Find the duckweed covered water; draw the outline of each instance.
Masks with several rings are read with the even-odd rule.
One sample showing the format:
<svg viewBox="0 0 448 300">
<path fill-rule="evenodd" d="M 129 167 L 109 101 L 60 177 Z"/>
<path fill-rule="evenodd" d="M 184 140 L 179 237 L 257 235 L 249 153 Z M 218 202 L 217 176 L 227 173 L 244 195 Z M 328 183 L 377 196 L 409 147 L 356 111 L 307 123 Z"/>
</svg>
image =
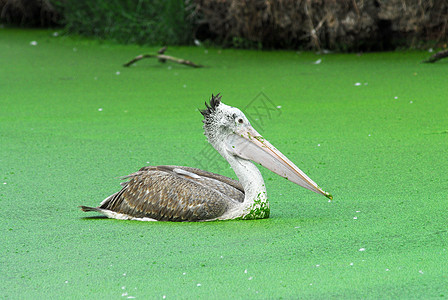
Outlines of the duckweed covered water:
<svg viewBox="0 0 448 300">
<path fill-rule="evenodd" d="M 158 299 L 375 298 L 427 298 L 448 297 L 447 252 L 448 134 L 448 109 L 447 60 L 431 65 L 418 63 L 430 54 L 423 52 L 317 55 L 312 53 L 247 51 L 170 47 L 167 53 L 203 64 L 209 68 L 197 69 L 145 59 L 129 69 L 120 66 L 136 55 L 158 49 L 117 45 L 61 36 L 50 31 L 0 29 L 0 211 L 2 222 L 0 298 L 145 298 Z M 202 168 L 234 177 L 231 169 L 207 143 L 202 131 L 202 115 L 197 111 L 212 94 L 222 92 L 223 102 L 245 110 L 257 130 L 315 181 L 335 196 L 332 201 L 293 184 L 262 168 L 271 207 L 271 217 L 263 220 L 191 223 L 144 222 L 89 218 L 76 207 L 81 204 L 94 206 L 119 188 L 119 177 L 134 172 L 144 165 L 175 164 Z"/>
</svg>

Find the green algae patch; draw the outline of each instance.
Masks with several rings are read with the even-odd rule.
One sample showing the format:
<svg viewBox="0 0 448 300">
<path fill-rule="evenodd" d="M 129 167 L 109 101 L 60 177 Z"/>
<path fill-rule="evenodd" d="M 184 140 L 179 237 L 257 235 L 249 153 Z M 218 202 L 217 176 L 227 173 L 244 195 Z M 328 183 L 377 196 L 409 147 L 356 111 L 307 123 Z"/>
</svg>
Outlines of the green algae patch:
<svg viewBox="0 0 448 300">
<path fill-rule="evenodd" d="M 265 195 L 263 198 L 261 193 L 259 193 L 253 204 L 248 208 L 249 212 L 247 214 L 242 217 L 242 219 L 246 220 L 250 220 L 259 219 L 269 218 L 270 214 L 270 207 L 268 199 L 265 199 Z"/>
<path fill-rule="evenodd" d="M 0 29 L 0 215 L 2 222 L 0 298 L 9 299 L 54 298 L 218 299 L 447 298 L 447 203 L 448 184 L 447 135 L 434 133 L 446 131 L 448 124 L 446 62 L 430 65 L 418 63 L 429 55 L 423 52 L 318 55 L 311 53 L 245 51 L 181 47 L 170 47 L 170 53 L 211 67 L 202 70 L 174 64 L 143 61 L 124 69 L 122 64 L 138 54 L 157 51 L 159 47 L 143 48 L 53 35 L 53 31 Z M 144 165 L 174 164 L 195 167 L 235 177 L 228 165 L 208 144 L 203 134 L 202 117 L 196 109 L 217 92 L 222 93 L 224 103 L 241 108 L 254 121 L 254 128 L 319 184 L 328 188 L 338 199 L 332 201 L 289 182 L 261 167 L 270 201 L 270 215 L 268 219 L 185 223 L 124 221 L 91 217 L 78 209 L 79 204 L 94 206 L 119 189 L 119 177 L 136 171 Z M 262 91 L 275 106 L 269 106 L 261 99 L 251 102 Z M 281 114 L 268 114 L 273 109 L 281 109 Z"/>
</svg>

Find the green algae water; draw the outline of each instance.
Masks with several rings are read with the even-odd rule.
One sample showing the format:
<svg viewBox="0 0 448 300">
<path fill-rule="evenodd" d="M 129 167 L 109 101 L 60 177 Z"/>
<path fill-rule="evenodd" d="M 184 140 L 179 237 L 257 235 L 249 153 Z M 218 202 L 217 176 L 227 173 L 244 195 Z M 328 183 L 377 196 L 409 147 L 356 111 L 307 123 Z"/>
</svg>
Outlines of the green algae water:
<svg viewBox="0 0 448 300">
<path fill-rule="evenodd" d="M 244 51 L 180 47 L 169 47 L 166 53 L 209 66 L 201 69 L 144 59 L 128 69 L 121 65 L 139 54 L 154 52 L 158 49 L 118 45 L 62 36 L 50 31 L 0 29 L 0 211 L 1 217 L 0 298 L 11 299 L 36 298 L 248 299 L 335 298 L 448 298 L 447 255 L 448 131 L 448 60 L 432 64 L 420 64 L 431 54 L 424 52 L 407 52 L 317 55 L 312 53 Z M 78 209 L 78 205 L 95 205 L 119 189 L 119 177 L 133 172 L 146 165 L 175 164 L 201 168 L 235 178 L 231 169 L 207 143 L 202 131 L 202 117 L 198 110 L 211 95 L 222 92 L 224 103 L 243 109 L 259 132 L 334 197 L 333 201 L 297 186 L 260 167 L 266 183 L 271 212 L 269 219 L 195 223 L 144 222 L 89 218 Z"/>
</svg>

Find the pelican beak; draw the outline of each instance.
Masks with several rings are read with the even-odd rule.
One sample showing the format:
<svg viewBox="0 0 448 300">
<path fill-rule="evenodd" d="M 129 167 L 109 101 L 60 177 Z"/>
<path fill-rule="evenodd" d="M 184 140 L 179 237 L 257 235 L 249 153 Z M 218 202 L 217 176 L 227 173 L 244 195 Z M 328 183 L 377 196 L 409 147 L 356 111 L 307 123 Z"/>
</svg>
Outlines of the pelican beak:
<svg viewBox="0 0 448 300">
<path fill-rule="evenodd" d="M 330 199 L 333 199 L 331 195 L 323 190 L 291 161 L 258 133 L 258 132 L 249 125 L 240 128 L 233 134 L 227 137 L 226 143 L 227 149 L 231 154 L 236 155 L 244 159 L 251 160 L 265 167 L 275 173 L 305 188 L 322 195 Z"/>
</svg>

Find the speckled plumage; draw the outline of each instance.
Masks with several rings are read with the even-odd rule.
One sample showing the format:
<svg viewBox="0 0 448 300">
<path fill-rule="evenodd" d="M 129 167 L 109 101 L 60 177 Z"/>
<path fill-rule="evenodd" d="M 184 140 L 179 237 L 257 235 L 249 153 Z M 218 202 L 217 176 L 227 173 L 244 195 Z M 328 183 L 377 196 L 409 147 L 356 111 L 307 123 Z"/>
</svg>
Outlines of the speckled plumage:
<svg viewBox="0 0 448 300">
<path fill-rule="evenodd" d="M 231 205 L 241 203 L 244 199 L 244 193 L 243 188 L 239 182 L 227 177 L 194 168 L 178 166 L 150 166 L 142 168 L 138 171 L 123 178 L 129 180 L 123 183 L 120 191 L 108 198 L 98 208 L 82 207 L 83 211 L 96 211 L 101 212 L 106 210 L 125 215 L 135 219 L 147 218 L 162 221 L 199 221 L 217 218 L 229 209 Z M 199 176 L 197 177 L 189 176 L 175 171 L 179 169 Z"/>
</svg>

